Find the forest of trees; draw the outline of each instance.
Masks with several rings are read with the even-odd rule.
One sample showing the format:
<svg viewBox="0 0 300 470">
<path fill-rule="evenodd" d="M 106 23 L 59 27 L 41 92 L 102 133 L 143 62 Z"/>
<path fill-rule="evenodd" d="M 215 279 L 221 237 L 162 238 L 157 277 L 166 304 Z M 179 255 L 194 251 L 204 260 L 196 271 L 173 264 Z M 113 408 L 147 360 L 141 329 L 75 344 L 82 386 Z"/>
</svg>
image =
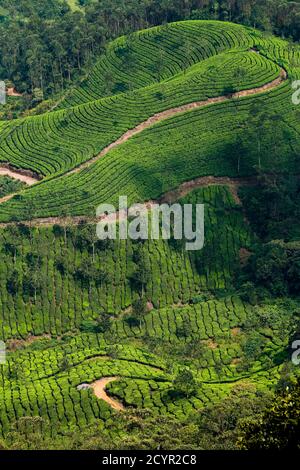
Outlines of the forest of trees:
<svg viewBox="0 0 300 470">
<path fill-rule="evenodd" d="M 69 84 L 83 75 L 88 66 L 94 62 L 96 54 L 101 53 L 107 41 L 120 35 L 146 27 L 184 19 L 215 19 L 232 21 L 260 28 L 297 41 L 300 39 L 300 2 L 281 0 L 78 0 L 78 4 L 82 6 L 82 11 L 71 11 L 66 0 L 0 0 L 0 78 L 12 81 L 20 92 L 26 92 L 47 98 L 64 90 Z"/>
</svg>

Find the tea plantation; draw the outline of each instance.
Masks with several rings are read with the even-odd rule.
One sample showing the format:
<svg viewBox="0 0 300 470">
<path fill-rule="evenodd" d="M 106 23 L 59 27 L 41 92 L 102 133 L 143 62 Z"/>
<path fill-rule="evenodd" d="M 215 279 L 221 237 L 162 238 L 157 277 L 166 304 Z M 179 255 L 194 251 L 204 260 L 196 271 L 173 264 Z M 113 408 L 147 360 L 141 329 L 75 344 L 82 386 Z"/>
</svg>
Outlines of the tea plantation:
<svg viewBox="0 0 300 470">
<path fill-rule="evenodd" d="M 267 170 L 270 166 L 270 154 L 274 153 L 274 135 L 288 134 L 288 139 L 280 140 L 276 148 L 278 170 L 293 165 L 294 155 L 298 147 L 298 127 L 297 110 L 291 99 L 292 91 L 290 80 L 298 77 L 300 63 L 298 47 L 241 26 L 226 23 L 193 21 L 174 24 L 131 35 L 114 41 L 82 87 L 72 91 L 64 103 L 65 109 L 2 124 L 0 144 L 0 158 L 20 168 L 30 169 L 46 177 L 42 182 L 14 197 L 0 207 L 0 216 L 3 221 L 17 218 L 22 221 L 26 205 L 34 205 L 35 217 L 59 216 L 61 203 L 70 215 L 94 214 L 96 205 L 101 202 L 114 201 L 120 192 L 129 195 L 132 201 L 150 199 L 188 179 L 203 175 L 238 175 L 253 174 L 257 158 L 253 137 L 244 130 L 249 120 L 259 119 L 255 111 L 257 94 L 241 97 L 205 106 L 185 113 L 177 114 L 134 137 L 88 166 L 73 174 L 59 176 L 96 156 L 105 148 L 124 134 L 156 113 L 189 103 L 203 101 L 220 96 L 229 96 L 234 91 L 256 89 L 277 79 L 282 67 L 288 72 L 288 79 L 259 94 L 264 123 L 261 133 L 260 165 Z M 240 166 L 224 157 L 228 149 L 236 145 L 236 141 L 242 138 L 245 156 Z M 101 92 L 103 79 L 107 74 L 111 83 L 130 79 L 130 89 L 122 87 L 122 91 L 111 90 L 108 96 Z M 275 121 L 274 114 L 283 116 L 281 121 Z"/>
<path fill-rule="evenodd" d="M 274 220 L 282 207 L 276 206 L 276 176 L 299 176 L 300 125 L 298 108 L 292 102 L 292 81 L 300 78 L 300 46 L 248 27 L 226 22 L 197 20 L 178 22 L 136 32 L 111 42 L 83 81 L 60 97 L 50 111 L 9 121 L 0 121 L 0 162 L 13 173 L 32 174 L 38 181 L 30 187 L 6 178 L 0 180 L 0 338 L 7 346 L 7 362 L 0 366 L 0 447 L 14 445 L 14 435 L 19 432 L 67 439 L 75 432 L 83 432 L 95 424 L 100 434 L 112 440 L 120 433 L 121 416 L 132 418 L 133 428 L 137 422 L 130 414 L 134 412 L 175 419 L 180 423 L 210 406 L 221 403 L 238 389 L 250 389 L 253 396 L 264 397 L 299 374 L 294 369 L 290 375 L 289 347 L 299 326 L 300 298 L 281 287 L 281 278 L 276 269 L 282 260 L 275 254 L 262 270 L 267 281 L 275 275 L 275 295 L 245 279 L 245 266 L 254 266 L 255 255 L 263 243 L 246 216 L 247 212 L 240 199 L 239 186 L 251 187 L 252 207 L 259 209 L 252 186 L 258 189 L 263 175 L 271 180 L 268 198 L 275 201 Z M 104 203 L 118 204 L 119 195 L 126 195 L 129 203 L 161 200 L 171 194 L 180 204 L 205 204 L 205 244 L 201 251 L 186 251 L 183 243 L 172 236 L 170 240 L 99 240 L 96 236 L 95 218 L 97 205 Z M 287 236 L 275 246 L 294 256 L 298 267 L 298 241 Z M 113 378 L 99 398 L 92 388 L 102 378 Z M 123 411 L 115 411 L 105 399 L 106 393 L 118 403 Z M 290 268 L 285 277 L 295 274 Z"/>
<path fill-rule="evenodd" d="M 120 378 L 108 386 L 108 392 L 127 408 L 145 408 L 181 419 L 211 403 L 224 399 L 237 383 L 250 383 L 262 391 L 276 383 L 286 356 L 289 336 L 294 324 L 293 314 L 284 301 L 254 308 L 232 293 L 233 276 L 240 265 L 240 248 L 249 249 L 256 238 L 244 222 L 242 210 L 226 187 L 212 186 L 194 191 L 180 202 L 206 204 L 206 241 L 204 250 L 194 255 L 167 241 L 132 242 L 120 241 L 104 246 L 96 244 L 93 265 L 102 277 L 78 280 L 78 272 L 92 259 L 91 247 L 87 239 L 89 226 L 68 226 L 65 233 L 63 227 L 39 228 L 12 225 L 1 230 L 2 255 L 5 262 L 1 266 L 1 332 L 8 345 L 8 363 L 1 368 L 1 432 L 4 437 L 12 430 L 13 423 L 23 426 L 21 418 L 40 416 L 50 435 L 66 435 L 70 430 L 81 429 L 94 422 L 101 423 L 102 432 L 114 435 L 115 413 L 107 403 L 96 398 L 91 389 L 77 390 L 81 383 L 91 384 L 101 377 L 114 376 Z M 144 294 L 152 306 L 139 323 L 131 315 L 131 306 L 140 294 L 140 288 L 132 283 L 132 277 L 142 259 L 151 271 Z M 198 391 L 189 397 L 174 396 L 175 376 L 184 366 L 192 370 Z M 108 313 L 111 317 L 110 326 L 104 333 L 97 333 L 97 319 Z"/>
</svg>

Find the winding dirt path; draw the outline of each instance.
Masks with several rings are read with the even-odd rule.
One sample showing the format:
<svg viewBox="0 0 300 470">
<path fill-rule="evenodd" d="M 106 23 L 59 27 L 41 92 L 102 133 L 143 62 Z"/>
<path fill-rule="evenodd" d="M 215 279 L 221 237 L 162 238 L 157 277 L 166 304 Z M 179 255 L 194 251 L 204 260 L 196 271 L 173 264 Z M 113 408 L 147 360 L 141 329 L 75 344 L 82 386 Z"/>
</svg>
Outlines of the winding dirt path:
<svg viewBox="0 0 300 470">
<path fill-rule="evenodd" d="M 257 177 L 244 177 L 236 178 L 224 177 L 204 176 L 206 177 L 201 177 L 182 183 L 177 189 L 169 191 L 163 195 L 159 200 L 160 203 L 166 202 L 167 203 L 172 203 L 183 197 L 188 194 L 195 189 L 202 187 L 221 185 L 224 185 L 228 187 L 234 199 L 237 204 L 242 204 L 238 196 L 238 188 L 242 186 L 252 186 L 257 184 Z"/>
<path fill-rule="evenodd" d="M 0 176 L 7 176 L 11 178 L 22 182 L 29 186 L 31 186 L 41 180 L 41 177 L 40 177 L 29 170 L 17 169 L 12 168 L 9 164 L 4 163 L 0 165 Z M 12 193 L 0 198 L 0 204 L 5 202 L 13 198 L 17 193 Z"/>
<path fill-rule="evenodd" d="M 9 177 L 20 181 L 23 182 L 29 186 L 30 186 L 36 183 L 41 179 L 36 176 L 34 176 L 31 172 L 24 170 L 18 170 L 12 169 L 8 166 L 5 165 L 3 166 L 0 165 L 0 176 L 9 176 Z"/>
<path fill-rule="evenodd" d="M 255 176 L 251 177 L 237 178 L 206 176 L 204 177 L 200 177 L 183 183 L 177 188 L 164 193 L 158 200 L 152 200 L 142 203 L 146 206 L 147 210 L 150 210 L 154 204 L 168 203 L 170 204 L 185 196 L 195 189 L 202 187 L 221 185 L 224 185 L 228 187 L 237 205 L 241 203 L 238 194 L 238 188 L 244 186 L 252 186 L 257 184 L 257 179 Z M 100 220 L 111 221 L 116 214 L 119 220 L 124 220 L 127 216 L 127 211 L 122 211 L 105 217 L 105 219 L 101 218 L 80 216 L 66 217 L 55 217 L 39 218 L 29 221 L 22 221 L 25 225 L 38 227 L 41 226 L 48 226 L 65 224 L 72 225 L 78 225 L 82 223 L 96 223 Z M 16 222 L 8 222 L 6 223 L 0 223 L 0 227 L 4 227 L 9 225 L 13 225 Z M 10 198 L 10 196 L 6 196 L 6 198 Z"/>
<path fill-rule="evenodd" d="M 97 398 L 104 400 L 107 403 L 114 409 L 118 411 L 123 411 L 126 409 L 125 408 L 121 403 L 114 399 L 108 396 L 105 390 L 108 384 L 115 381 L 119 380 L 119 377 L 105 377 L 91 384 L 91 389 L 92 387 Z"/>
<path fill-rule="evenodd" d="M 111 150 L 119 146 L 134 136 L 140 133 L 154 124 L 165 120 L 178 114 L 191 110 L 207 106 L 215 103 L 219 103 L 234 99 L 253 95 L 268 91 L 280 85 L 288 76 L 286 71 L 281 67 L 279 77 L 270 82 L 258 87 L 238 92 L 228 95 L 211 98 L 201 101 L 197 101 L 163 111 L 155 114 L 140 124 L 124 133 L 121 137 L 104 148 L 99 154 L 73 169 L 63 174 L 66 176 L 77 173 L 93 164 L 99 159 L 107 154 Z M 9 176 L 21 180 L 29 185 L 33 185 L 42 178 L 37 175 L 29 175 L 25 177 L 25 171 L 19 170 L 10 170 Z M 36 225 L 49 225 L 58 223 L 63 219 L 56 217 L 50 217 L 45 219 L 41 219 Z M 237 193 L 234 189 L 236 183 L 229 184 L 229 183 L 216 182 L 216 183 L 211 182 L 208 184 L 227 184 L 231 187 L 232 193 L 238 203 Z M 0 204 L 12 199 L 17 194 L 10 194 L 0 199 Z M 9 164 L 1 166 L 2 170 L 9 168 Z M 85 219 L 82 217 L 78 217 L 78 223 Z M 187 182 L 186 185 L 192 184 L 191 182 Z M 206 178 L 215 178 L 211 176 Z M 252 52 L 257 52 L 253 50 Z"/>
<path fill-rule="evenodd" d="M 15 89 L 16 88 L 11 87 L 9 88 L 7 88 L 6 92 L 7 96 L 14 97 L 21 97 L 23 96 L 22 93 L 17 92 Z"/>
<path fill-rule="evenodd" d="M 155 114 L 134 128 L 129 130 L 118 139 L 110 144 L 102 150 L 99 154 L 75 168 L 64 174 L 68 175 L 76 173 L 89 166 L 105 155 L 111 150 L 119 146 L 134 136 L 140 133 L 154 124 L 165 120 L 178 114 L 191 110 L 204 107 L 216 103 L 220 103 L 237 98 L 240 98 L 257 94 L 268 91 L 280 85 L 283 81 L 287 79 L 287 72 L 281 67 L 279 77 L 270 82 L 258 87 L 233 93 L 229 95 L 225 95 L 207 99 L 207 100 L 193 102 L 177 107 L 172 108 Z"/>
</svg>

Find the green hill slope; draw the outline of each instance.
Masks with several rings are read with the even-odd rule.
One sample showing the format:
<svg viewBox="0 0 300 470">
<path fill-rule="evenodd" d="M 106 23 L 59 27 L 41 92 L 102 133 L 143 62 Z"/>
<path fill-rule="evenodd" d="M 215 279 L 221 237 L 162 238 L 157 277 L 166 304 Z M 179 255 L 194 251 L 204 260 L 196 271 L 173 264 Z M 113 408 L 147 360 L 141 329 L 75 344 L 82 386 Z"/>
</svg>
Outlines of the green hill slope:
<svg viewBox="0 0 300 470">
<path fill-rule="evenodd" d="M 142 413 L 174 418 L 182 423 L 209 405 L 213 406 L 239 389 L 259 398 L 268 390 L 273 391 L 280 377 L 285 376 L 291 338 L 299 324 L 299 299 L 267 297 L 269 293 L 241 277 L 241 287 L 237 282 L 243 266 L 261 242 L 248 221 L 237 191 L 239 185 L 250 185 L 254 208 L 256 187 L 251 188 L 258 170 L 299 173 L 300 128 L 297 107 L 292 104 L 292 80 L 300 77 L 300 47 L 243 26 L 224 22 L 186 21 L 144 31 L 114 41 L 83 83 L 67 95 L 52 112 L 11 122 L 0 122 L 0 162 L 38 173 L 43 179 L 29 188 L 11 187 L 17 193 L 0 200 L 0 330 L 9 350 L 7 363 L 0 370 L 0 436 L 19 445 L 18 431 L 34 438 L 40 433 L 59 439 L 63 447 L 73 432 L 84 432 L 96 423 L 101 434 L 110 442 L 119 435 L 120 417 L 104 399 L 97 399 L 90 387 L 77 388 L 105 377 L 117 379 L 108 385 L 107 392 L 129 411 L 123 415 L 130 422 L 131 407 Z M 168 191 L 182 204 L 205 203 L 205 245 L 201 251 L 189 252 L 176 240 L 116 241 L 102 242 L 95 238 L 95 226 L 87 217 L 94 218 L 97 204 L 108 202 L 117 204 L 119 195 L 127 195 L 130 203 L 157 199 Z M 177 385 L 181 371 L 191 372 L 193 380 Z M 182 191 L 182 184 L 207 175 L 223 179 L 203 178 Z M 272 275 L 279 260 L 275 257 L 267 266 Z M 141 282 L 139 269 L 146 272 L 147 282 Z M 73 220 L 71 216 L 83 216 L 83 221 Z"/>
<path fill-rule="evenodd" d="M 296 47 L 292 52 L 285 42 L 271 37 L 266 39 L 259 32 L 240 26 L 227 23 L 194 21 L 177 23 L 167 28 L 156 28 L 131 36 L 126 40 L 132 47 L 134 60 L 122 68 L 115 53 L 110 55 L 110 49 L 83 86 L 73 92 L 75 98 L 68 105 L 94 99 L 89 90 L 98 89 L 103 61 L 109 60 L 111 70 L 120 71 L 134 82 L 130 90 L 63 110 L 2 125 L 0 144 L 0 158 L 20 168 L 28 168 L 48 177 L 43 182 L 0 207 L 0 215 L 3 221 L 13 217 L 21 217 L 29 200 L 34 200 L 37 217 L 58 215 L 63 202 L 67 211 L 74 215 L 92 213 L 98 203 L 114 199 L 121 189 L 139 200 L 158 196 L 161 191 L 163 179 L 165 190 L 186 179 L 208 174 L 221 174 L 236 175 L 237 172 L 227 160 L 228 148 L 236 143 L 236 135 L 232 135 L 232 126 L 242 129 L 249 120 L 256 95 L 227 101 L 171 118 L 110 152 L 96 163 L 74 175 L 58 177 L 59 173 L 64 173 L 96 156 L 106 147 L 128 131 L 158 112 L 186 104 L 228 94 L 232 90 L 246 90 L 259 87 L 278 78 L 281 65 L 287 69 L 290 77 L 297 77 L 299 51 Z M 295 109 L 292 104 L 290 83 L 286 81 L 263 94 L 261 99 L 270 122 L 264 131 L 261 157 L 267 169 L 270 163 L 263 157 L 270 149 L 274 127 L 271 121 L 274 114 L 285 116 L 283 125 L 290 134 L 289 140 L 291 144 L 280 149 L 283 161 L 278 161 L 279 168 L 283 168 L 298 144 L 298 127 Z M 244 144 L 250 164 L 242 166 L 240 174 L 250 174 L 255 161 L 253 139 L 249 137 Z M 156 55 L 152 52 L 155 47 L 164 49 L 162 64 L 167 69 L 154 79 L 152 70 Z M 194 38 L 189 62 L 186 53 L 180 52 L 184 33 L 190 42 Z M 113 51 L 117 50 L 126 39 L 122 38 L 111 45 Z M 168 181 L 169 168 L 177 168 L 174 179 Z M 152 155 L 147 156 L 149 137 L 154 146 Z M 184 148 L 176 147 L 172 143 L 181 141 L 184 134 Z M 261 50 L 261 55 L 249 50 L 255 45 Z M 160 149 L 155 149 L 156 134 Z M 140 64 L 142 57 L 146 57 L 144 67 Z M 185 172 L 179 171 L 181 162 Z M 152 158 L 155 153 L 160 158 Z"/>
</svg>

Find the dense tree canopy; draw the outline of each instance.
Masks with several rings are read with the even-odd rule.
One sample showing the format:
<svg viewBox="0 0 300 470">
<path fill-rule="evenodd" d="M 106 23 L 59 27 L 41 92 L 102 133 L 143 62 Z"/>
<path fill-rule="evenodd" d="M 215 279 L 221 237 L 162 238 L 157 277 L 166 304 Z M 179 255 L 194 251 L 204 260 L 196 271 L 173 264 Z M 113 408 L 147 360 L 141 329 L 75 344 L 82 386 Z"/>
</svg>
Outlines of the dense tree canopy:
<svg viewBox="0 0 300 470">
<path fill-rule="evenodd" d="M 0 78 L 12 80 L 20 91 L 27 91 L 32 94 L 41 89 L 45 97 L 61 91 L 67 87 L 70 82 L 81 76 L 84 68 L 94 60 L 95 54 L 99 54 L 109 39 L 146 27 L 184 19 L 216 19 L 233 21 L 253 26 L 298 40 L 300 36 L 300 2 L 290 2 L 286 0 L 192 0 L 140 0 L 81 0 L 77 3 L 82 6 L 81 10 L 71 11 L 67 1 L 61 0 L 53 0 L 45 2 L 41 0 L 1 0 L 0 5 L 2 9 L 0 13 Z"/>
<path fill-rule="evenodd" d="M 244 424 L 244 435 L 240 442 L 243 449 L 254 450 L 262 449 L 267 450 L 273 449 L 282 450 L 299 450 L 300 440 L 300 435 L 299 402 L 300 396 L 299 391 L 299 383 L 291 389 L 287 388 L 279 393 L 272 404 L 264 413 L 260 418 Z"/>
</svg>

